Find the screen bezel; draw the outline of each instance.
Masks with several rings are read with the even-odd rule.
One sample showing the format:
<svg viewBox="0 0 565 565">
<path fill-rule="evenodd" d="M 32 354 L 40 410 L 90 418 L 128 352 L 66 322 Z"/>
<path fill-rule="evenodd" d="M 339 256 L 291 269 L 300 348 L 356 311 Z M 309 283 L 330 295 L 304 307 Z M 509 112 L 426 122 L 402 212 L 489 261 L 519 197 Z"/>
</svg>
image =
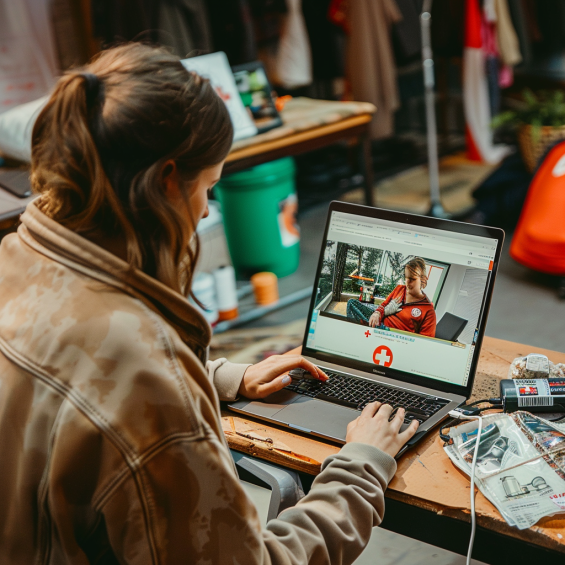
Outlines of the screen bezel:
<svg viewBox="0 0 565 565">
<path fill-rule="evenodd" d="M 265 68 L 261 61 L 254 61 L 238 65 L 231 66 L 232 73 L 234 74 L 241 72 L 245 72 L 249 73 L 257 71 L 258 69 L 262 69 L 265 74 L 267 82 L 267 86 L 270 96 L 270 105 L 272 110 L 274 110 L 275 116 L 271 124 L 259 127 L 253 118 L 251 119 L 257 128 L 258 135 L 276 128 L 282 126 L 283 122 L 272 96 L 273 89 L 267 75 Z"/>
<path fill-rule="evenodd" d="M 317 284 L 323 264 L 323 259 L 332 213 L 341 212 L 374 219 L 397 222 L 411 226 L 431 228 L 449 232 L 489 238 L 498 240 L 492 269 L 488 278 L 478 325 L 478 334 L 467 386 L 458 385 L 435 379 L 416 375 L 404 371 L 379 366 L 377 371 L 374 365 L 321 351 L 307 346 L 307 340 L 316 299 L 316 292 L 312 293 L 302 347 L 302 355 L 326 362 L 365 372 L 375 376 L 375 374 L 448 393 L 458 394 L 468 398 L 472 391 L 494 287 L 495 280 L 505 235 L 502 229 L 406 213 L 393 211 L 336 201 L 332 201 L 329 206 L 319 259 L 316 271 L 315 285 Z"/>
</svg>

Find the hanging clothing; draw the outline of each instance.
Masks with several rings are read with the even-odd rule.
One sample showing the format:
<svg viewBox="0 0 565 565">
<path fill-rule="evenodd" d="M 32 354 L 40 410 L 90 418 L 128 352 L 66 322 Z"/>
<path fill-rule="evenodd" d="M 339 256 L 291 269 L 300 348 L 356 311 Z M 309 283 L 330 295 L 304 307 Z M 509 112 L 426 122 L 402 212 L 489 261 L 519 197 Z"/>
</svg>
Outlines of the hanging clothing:
<svg viewBox="0 0 565 565">
<path fill-rule="evenodd" d="M 170 46 L 179 57 L 184 57 L 193 50 L 211 51 L 212 44 L 205 4 L 204 0 L 92 0 L 91 7 L 93 26 L 93 36 L 102 38 L 104 44 L 109 45 L 119 41 L 149 41 Z"/>
<path fill-rule="evenodd" d="M 391 36 L 391 26 L 401 20 L 402 16 L 394 0 L 357 0 L 347 3 L 347 20 L 350 31 L 347 44 L 347 65 L 352 95 L 355 100 L 371 102 L 378 108 L 371 124 L 371 134 L 374 139 L 389 137 L 394 133 L 394 112 L 399 108 L 400 104 L 394 57 Z"/>
<path fill-rule="evenodd" d="M 396 61 L 398 65 L 406 64 L 421 56 L 422 43 L 420 21 L 420 16 L 422 12 L 422 0 L 395 0 L 402 17 L 393 27 L 393 44 Z"/>
<path fill-rule="evenodd" d="M 212 51 L 224 51 L 231 65 L 238 65 L 258 60 L 257 45 L 254 22 L 248 0 L 207 0 L 208 9 L 210 16 L 210 23 L 213 47 Z"/>
<path fill-rule="evenodd" d="M 276 83 L 288 89 L 294 89 L 308 85 L 312 83 L 312 60 L 308 35 L 301 7 L 302 0 L 287 0 L 288 12 L 285 16 L 277 51 L 276 60 Z"/>
<path fill-rule="evenodd" d="M 14 107 L 33 101 L 49 92 L 58 73 L 58 66 L 55 54 L 55 44 L 47 10 L 47 1 L 29 0 L 18 2 L 11 0 L 0 0 L 0 114 Z"/>
<path fill-rule="evenodd" d="M 527 19 L 527 15 L 523 7 L 523 0 L 508 0 L 508 5 L 510 12 L 512 21 L 518 40 L 520 52 L 522 56 L 523 62 L 527 65 L 531 63 L 532 59 L 532 54 L 531 39 L 529 35 L 529 31 Z"/>
<path fill-rule="evenodd" d="M 482 49 L 485 59 L 486 78 L 488 86 L 488 94 L 491 116 L 496 115 L 500 111 L 501 91 L 499 80 L 500 67 L 499 58 L 499 52 L 497 42 L 497 18 L 495 4 L 495 0 L 484 0 L 481 21 Z"/>
<path fill-rule="evenodd" d="M 212 50 L 212 39 L 204 0 L 167 0 L 159 3 L 159 30 L 158 34 L 160 43 L 172 47 L 174 51 L 179 57 L 184 58 L 196 50 L 208 53 Z"/>
<path fill-rule="evenodd" d="M 342 30 L 329 19 L 328 14 L 329 0 L 304 0 L 302 4 L 302 10 L 308 34 L 312 60 L 312 75 L 315 80 L 326 80 L 344 76 L 345 70 L 344 49 L 343 49 L 345 38 Z"/>
<path fill-rule="evenodd" d="M 307 30 L 301 8 L 301 0 L 286 0 L 287 13 L 281 16 L 280 36 L 278 38 L 273 36 L 259 44 L 259 57 L 265 67 L 268 76 L 273 85 L 288 90 L 293 90 L 312 84 L 312 60 Z"/>
<path fill-rule="evenodd" d="M 482 12 L 480 7 L 479 0 L 466 0 L 465 29 L 463 68 L 463 97 L 466 126 L 467 153 L 469 160 L 484 161 L 491 163 L 497 163 L 508 154 L 509 150 L 507 146 L 493 144 L 493 133 L 491 127 L 491 115 L 485 60 L 486 55 Z"/>
<path fill-rule="evenodd" d="M 465 3 L 461 0 L 434 0 L 431 8 L 432 22 L 431 28 L 432 46 L 434 57 L 461 57 L 463 53 L 463 43 L 465 24 L 464 20 L 465 8 Z"/>
<path fill-rule="evenodd" d="M 110 45 L 119 40 L 127 40 L 142 39 L 153 42 L 158 40 L 157 28 L 159 9 L 158 1 L 154 0 L 91 0 L 91 7 L 92 23 L 94 37 L 101 38 L 104 45 Z"/>
<path fill-rule="evenodd" d="M 520 50 L 518 38 L 511 18 L 507 0 L 494 0 L 496 15 L 496 39 L 498 51 L 502 62 L 505 66 L 513 67 L 522 62 L 522 56 Z"/>
</svg>

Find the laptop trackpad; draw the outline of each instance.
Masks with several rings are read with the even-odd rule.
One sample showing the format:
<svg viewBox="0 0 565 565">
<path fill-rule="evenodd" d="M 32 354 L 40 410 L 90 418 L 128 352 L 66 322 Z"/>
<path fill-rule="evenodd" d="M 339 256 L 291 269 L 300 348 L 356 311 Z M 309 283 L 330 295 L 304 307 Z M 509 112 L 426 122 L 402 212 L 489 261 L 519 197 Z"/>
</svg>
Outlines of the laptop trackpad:
<svg viewBox="0 0 565 565">
<path fill-rule="evenodd" d="M 361 413 L 355 410 L 306 397 L 300 397 L 291 404 L 285 407 L 276 414 L 276 420 L 292 425 L 298 426 L 304 430 L 318 433 L 328 437 L 332 437 L 340 440 L 345 441 L 346 429 L 348 424 L 359 416 Z"/>
</svg>

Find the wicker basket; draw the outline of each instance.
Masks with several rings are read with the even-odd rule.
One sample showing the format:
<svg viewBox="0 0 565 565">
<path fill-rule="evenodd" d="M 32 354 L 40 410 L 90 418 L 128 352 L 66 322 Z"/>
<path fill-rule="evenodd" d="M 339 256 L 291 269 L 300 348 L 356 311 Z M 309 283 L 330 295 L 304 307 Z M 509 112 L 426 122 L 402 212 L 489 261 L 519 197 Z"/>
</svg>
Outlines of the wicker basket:
<svg viewBox="0 0 565 565">
<path fill-rule="evenodd" d="M 534 171 L 540 160 L 550 146 L 559 141 L 565 139 L 565 126 L 556 127 L 548 126 L 542 126 L 536 141 L 532 136 L 532 125 L 525 125 L 518 129 L 518 140 L 522 157 L 527 168 L 530 172 Z"/>
</svg>

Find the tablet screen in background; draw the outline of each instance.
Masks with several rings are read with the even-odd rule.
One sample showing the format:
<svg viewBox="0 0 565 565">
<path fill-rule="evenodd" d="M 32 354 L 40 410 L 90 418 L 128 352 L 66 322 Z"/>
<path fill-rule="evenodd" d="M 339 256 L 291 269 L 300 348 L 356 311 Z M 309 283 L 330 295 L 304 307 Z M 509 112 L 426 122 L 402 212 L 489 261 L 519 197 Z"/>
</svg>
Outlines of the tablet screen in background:
<svg viewBox="0 0 565 565">
<path fill-rule="evenodd" d="M 237 88 L 244 106 L 253 120 L 257 128 L 260 134 L 283 124 L 278 112 L 276 109 L 271 92 L 271 88 L 264 69 L 260 62 L 251 63 L 232 67 Z"/>
</svg>

